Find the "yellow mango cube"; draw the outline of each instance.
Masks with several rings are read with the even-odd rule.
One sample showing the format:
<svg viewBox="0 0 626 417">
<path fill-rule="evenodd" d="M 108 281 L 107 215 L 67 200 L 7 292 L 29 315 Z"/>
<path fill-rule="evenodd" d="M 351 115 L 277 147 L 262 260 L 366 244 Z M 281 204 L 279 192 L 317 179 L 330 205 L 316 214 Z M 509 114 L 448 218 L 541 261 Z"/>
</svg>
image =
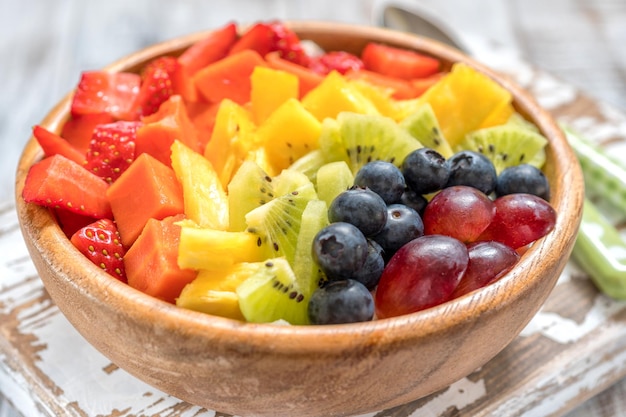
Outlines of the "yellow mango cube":
<svg viewBox="0 0 626 417">
<path fill-rule="evenodd" d="M 283 71 L 274 69 L 267 67 L 257 66 L 254 70 L 251 76 L 251 109 L 254 121 L 259 124 L 266 120 L 268 116 L 282 104 L 289 99 L 297 99 L 299 96 L 299 80 L 296 75 Z"/>
<path fill-rule="evenodd" d="M 335 71 L 331 71 L 317 87 L 312 90 L 302 99 L 302 103 L 306 109 L 316 117 L 320 122 L 327 118 L 335 118 L 339 113 L 344 111 L 365 114 L 379 114 L 375 104 L 370 101 L 354 84 L 345 79 L 342 75 Z"/>
<path fill-rule="evenodd" d="M 278 172 L 289 167 L 296 160 L 310 151 L 319 148 L 318 138 L 321 132 L 321 124 L 315 116 L 305 109 L 301 102 L 293 98 L 287 100 L 279 107 L 257 128 L 257 139 L 262 143 L 265 150 L 265 156 L 273 168 L 273 172 Z"/>
</svg>

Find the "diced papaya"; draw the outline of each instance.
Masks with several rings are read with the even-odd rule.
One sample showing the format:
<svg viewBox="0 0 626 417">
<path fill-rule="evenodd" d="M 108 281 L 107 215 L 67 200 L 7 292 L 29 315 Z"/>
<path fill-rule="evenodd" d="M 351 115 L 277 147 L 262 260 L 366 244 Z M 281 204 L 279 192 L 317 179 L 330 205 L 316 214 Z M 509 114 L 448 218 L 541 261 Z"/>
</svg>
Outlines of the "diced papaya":
<svg viewBox="0 0 626 417">
<path fill-rule="evenodd" d="M 315 116 L 320 122 L 327 118 L 336 118 L 339 113 L 345 111 L 363 114 L 378 114 L 377 107 L 354 86 L 350 84 L 346 78 L 336 71 L 331 71 L 319 85 L 308 93 L 301 101 L 305 108 Z"/>
<path fill-rule="evenodd" d="M 107 113 L 96 113 L 94 114 L 90 114 L 73 116 L 65 122 L 62 128 L 60 136 L 67 140 L 71 145 L 77 149 L 84 155 L 89 148 L 95 126 L 102 124 L 107 124 L 115 121 L 114 117 Z"/>
<path fill-rule="evenodd" d="M 106 194 L 118 226 L 122 242 L 127 247 L 131 246 L 141 232 L 148 220 L 153 218 L 158 220 L 184 212 L 183 192 L 172 169 L 148 154 L 144 153 L 138 156 L 123 174 L 109 187 Z"/>
<path fill-rule="evenodd" d="M 109 184 L 77 163 L 61 155 L 57 154 L 46 158 L 31 166 L 25 180 L 22 196 L 27 203 L 33 203 L 52 208 L 61 208 L 82 215 L 94 218 L 112 218 L 111 207 L 106 197 Z"/>
<path fill-rule="evenodd" d="M 439 72 L 434 74 L 427 77 L 421 78 L 417 78 L 410 81 L 413 86 L 416 90 L 417 96 L 420 96 L 426 91 L 440 80 L 445 74 L 444 72 Z"/>
<path fill-rule="evenodd" d="M 391 90 L 391 96 L 396 99 L 408 99 L 417 97 L 417 90 L 412 83 L 406 80 L 385 75 L 371 71 L 360 69 L 362 70 L 348 71 L 345 75 L 345 77 L 350 80 L 362 80 L 375 85 Z"/>
<path fill-rule="evenodd" d="M 143 118 L 143 125 L 137 131 L 135 154 L 138 155 L 145 153 L 149 154 L 167 166 L 171 166 L 171 146 L 175 140 L 179 140 L 194 150 L 199 150 L 199 145 L 198 136 L 194 126 L 188 116 L 183 99 L 178 95 L 174 95 L 164 102 L 156 113 Z"/>
<path fill-rule="evenodd" d="M 187 217 L 200 226 L 221 230 L 226 230 L 229 226 L 229 213 L 228 198 L 218 176 L 211 163 L 205 157 L 186 146 L 179 141 L 175 141 L 172 147 L 172 166 L 177 178 L 183 189 L 184 211 Z"/>
<path fill-rule="evenodd" d="M 177 261 L 181 227 L 176 224 L 184 216 L 178 215 L 158 220 L 153 218 L 148 220 L 140 235 L 124 256 L 124 263 L 129 285 L 145 293 L 170 303 L 174 303 L 184 287 L 195 279 L 197 272 L 193 270 L 179 268 Z"/>
<path fill-rule="evenodd" d="M 57 154 L 61 155 L 81 165 L 85 160 L 85 154 L 76 149 L 68 142 L 65 139 L 41 126 L 37 125 L 33 129 L 33 134 L 44 152 L 44 156 L 51 156 Z"/>
<path fill-rule="evenodd" d="M 299 81 L 297 76 L 288 72 L 265 67 L 256 67 L 251 76 L 251 110 L 255 123 L 259 124 L 266 120 L 269 115 L 282 104 L 289 99 L 298 99 L 299 95 Z"/>
<path fill-rule="evenodd" d="M 194 102 L 186 102 L 187 112 L 190 119 L 196 130 L 198 136 L 199 148 L 201 150 L 205 149 L 211 137 L 216 121 L 217 114 L 220 103 L 209 103 L 203 100 L 198 100 Z"/>
<path fill-rule="evenodd" d="M 244 51 L 228 56 L 203 68 L 196 73 L 193 77 L 196 86 L 201 95 L 207 100 L 211 102 L 218 102 L 227 98 L 232 100 L 237 103 L 242 104 L 247 103 L 250 99 L 251 86 L 250 77 L 255 67 L 267 65 L 263 59 L 257 52 L 250 50 L 244 50 Z"/>
<path fill-rule="evenodd" d="M 325 77 L 307 68 L 282 58 L 279 51 L 274 51 L 265 55 L 265 59 L 269 66 L 275 69 L 285 71 L 293 74 L 297 76 L 299 80 L 299 97 L 302 98 L 310 91 L 321 83 Z"/>
</svg>

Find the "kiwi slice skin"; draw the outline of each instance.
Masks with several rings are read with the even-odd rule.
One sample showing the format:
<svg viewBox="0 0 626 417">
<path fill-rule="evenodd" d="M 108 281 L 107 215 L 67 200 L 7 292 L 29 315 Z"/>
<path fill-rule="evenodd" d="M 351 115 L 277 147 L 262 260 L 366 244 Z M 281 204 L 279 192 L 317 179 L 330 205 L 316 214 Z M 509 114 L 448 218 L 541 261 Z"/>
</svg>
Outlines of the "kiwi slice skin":
<svg viewBox="0 0 626 417">
<path fill-rule="evenodd" d="M 287 170 L 274 180 L 274 189 L 278 196 L 269 202 L 249 212 L 245 216 L 247 231 L 259 236 L 259 244 L 267 254 L 267 258 L 273 258 L 283 256 L 291 263 L 294 259 L 297 239 L 300 229 L 302 213 L 310 200 L 317 199 L 317 194 L 312 184 L 305 175 Z"/>
<path fill-rule="evenodd" d="M 244 231 L 247 227 L 245 216 L 248 212 L 272 200 L 275 196 L 273 180 L 259 165 L 252 161 L 245 161 L 237 171 L 228 186 L 229 204 L 229 220 L 230 218 L 229 230 L 234 231 Z"/>
<path fill-rule="evenodd" d="M 423 146 L 433 149 L 446 158 L 453 156 L 453 151 L 448 142 L 444 136 L 434 112 L 430 103 L 423 103 L 417 110 L 406 117 L 400 122 L 400 126 L 405 129 L 415 138 L 421 142 Z"/>
<path fill-rule="evenodd" d="M 492 161 L 498 174 L 508 167 L 525 163 L 529 163 L 540 169 L 545 161 L 544 149 L 547 144 L 547 140 L 544 136 L 537 132 L 519 125 L 511 124 L 506 124 L 477 130 L 466 135 L 459 145 L 459 149 L 463 149 L 475 151 L 484 155 Z"/>
<path fill-rule="evenodd" d="M 239 298 L 239 307 L 246 321 L 256 323 L 268 323 L 283 320 L 293 325 L 309 323 L 307 310 L 309 297 L 299 285 L 291 266 L 283 256 L 258 263 L 258 270 L 237 287 L 236 293 Z"/>
<path fill-rule="evenodd" d="M 377 160 L 387 161 L 399 166 L 407 154 L 424 146 L 421 143 L 392 119 L 381 115 L 369 115 L 346 112 L 342 112 L 334 119 L 328 119 L 324 120 L 320 137 L 320 148 L 325 157 L 327 162 L 340 161 L 346 161 L 354 175 L 366 163 Z"/>
</svg>

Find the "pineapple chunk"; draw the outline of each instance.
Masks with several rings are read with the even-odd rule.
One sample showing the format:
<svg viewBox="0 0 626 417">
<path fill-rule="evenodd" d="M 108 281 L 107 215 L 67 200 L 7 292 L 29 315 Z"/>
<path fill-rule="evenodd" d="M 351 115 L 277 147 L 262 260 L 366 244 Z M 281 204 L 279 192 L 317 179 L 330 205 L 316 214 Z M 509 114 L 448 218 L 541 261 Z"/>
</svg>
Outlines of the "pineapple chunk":
<svg viewBox="0 0 626 417">
<path fill-rule="evenodd" d="M 235 291 L 240 284 L 253 274 L 257 272 L 259 268 L 257 264 L 253 263 L 244 262 L 236 264 L 229 268 L 222 270 L 201 270 L 193 281 L 185 286 L 182 291 L 176 302 L 177 306 L 210 314 L 241 320 L 245 320 L 241 312 L 239 305 L 239 298 Z"/>
<path fill-rule="evenodd" d="M 258 243 L 259 236 L 248 232 L 232 232 L 191 226 L 186 223 L 182 223 L 181 230 L 178 258 L 179 267 L 199 270 L 203 269 L 214 270 L 221 270 L 229 268 L 240 262 L 256 262 L 265 259 L 264 252 Z"/>
<path fill-rule="evenodd" d="M 251 76 L 251 109 L 254 120 L 258 125 L 265 121 L 270 114 L 286 101 L 291 98 L 298 99 L 299 95 L 299 80 L 297 76 L 287 72 L 266 67 L 257 66 L 254 70 Z"/>
<path fill-rule="evenodd" d="M 204 156 L 210 161 L 218 175 L 223 188 L 226 189 L 230 180 L 243 161 L 248 158 L 249 153 L 260 146 L 255 141 L 255 134 L 256 126 L 249 111 L 233 101 L 226 99 L 221 102 L 216 116 L 215 123 L 211 137 L 204 150 Z"/>
<path fill-rule="evenodd" d="M 181 142 L 176 140 L 172 145 L 172 166 L 178 180 L 181 184 L 183 189 L 183 198 L 185 215 L 200 226 L 221 230 L 226 230 L 229 225 L 229 209 L 227 195 L 211 163 L 201 155 L 185 145 Z"/>
</svg>

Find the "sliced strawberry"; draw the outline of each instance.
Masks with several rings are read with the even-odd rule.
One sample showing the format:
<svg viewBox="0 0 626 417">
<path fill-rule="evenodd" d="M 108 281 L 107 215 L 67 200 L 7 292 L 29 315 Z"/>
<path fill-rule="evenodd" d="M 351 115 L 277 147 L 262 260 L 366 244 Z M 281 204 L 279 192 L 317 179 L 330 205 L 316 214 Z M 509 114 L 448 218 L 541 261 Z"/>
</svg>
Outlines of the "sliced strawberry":
<svg viewBox="0 0 626 417">
<path fill-rule="evenodd" d="M 86 162 L 85 166 L 89 171 L 102 178 L 108 183 L 112 183 L 125 171 L 135 158 L 135 146 L 137 129 L 142 125 L 142 122 L 136 121 L 118 121 L 112 123 L 97 125 L 94 129 L 89 149 L 86 155 Z"/>
<path fill-rule="evenodd" d="M 364 65 L 361 59 L 356 55 L 343 51 L 332 51 L 323 54 L 319 57 L 311 58 L 309 65 L 309 68 L 322 75 L 325 75 L 334 70 L 342 74 L 344 74 L 350 71 L 357 71 L 363 69 Z"/>
<path fill-rule="evenodd" d="M 111 219 L 100 219 L 80 229 L 72 235 L 71 240 L 74 246 L 92 262 L 117 279 L 126 283 L 127 281 L 123 260 L 126 250 L 120 240 L 119 233 L 116 225 Z"/>
<path fill-rule="evenodd" d="M 71 145 L 80 151 L 83 155 L 87 152 L 95 126 L 99 124 L 111 123 L 115 121 L 114 117 L 106 113 L 96 113 L 92 114 L 73 116 L 64 123 L 60 136 L 67 140 Z"/>
<path fill-rule="evenodd" d="M 105 71 L 88 71 L 82 73 L 81 78 L 74 95 L 71 106 L 71 115 L 76 116 L 90 114 L 107 113 L 117 119 L 132 119 L 136 116 L 133 113 L 134 103 L 139 91 L 141 79 L 138 74 L 123 72 L 117 73 L 113 73 Z"/>
<path fill-rule="evenodd" d="M 269 23 L 258 23 L 254 25 L 243 34 L 232 47 L 229 53 L 234 54 L 247 49 L 256 50 L 262 57 L 271 52 L 278 51 L 281 58 L 306 67 L 309 63 L 309 57 L 304 50 L 298 37 L 295 33 L 280 22 L 271 22 Z"/>
<path fill-rule="evenodd" d="M 389 76 L 409 80 L 417 78 L 427 77 L 439 72 L 441 64 L 438 59 L 407 49 L 403 49 L 382 44 L 372 42 L 367 44 L 362 53 L 361 56 L 366 69 Z"/>
<path fill-rule="evenodd" d="M 41 126 L 38 125 L 33 128 L 33 134 L 44 152 L 44 156 L 51 156 L 56 154 L 60 154 L 77 163 L 82 164 L 85 159 L 84 154 L 75 148 L 67 141 L 65 139 Z"/>
<path fill-rule="evenodd" d="M 159 109 L 161 104 L 174 94 L 174 75 L 177 71 L 179 66 L 177 59 L 173 57 L 166 56 L 157 58 L 147 64 L 142 73 L 142 81 L 139 94 L 135 103 L 136 110 L 140 118 L 154 113 Z"/>
<path fill-rule="evenodd" d="M 309 60 L 310 59 L 303 47 L 297 35 L 283 24 L 279 22 L 273 22 L 269 24 L 274 33 L 272 51 L 278 51 L 283 58 L 287 60 L 303 66 L 308 66 Z"/>
<path fill-rule="evenodd" d="M 26 177 L 22 195 L 26 202 L 52 208 L 61 208 L 85 216 L 96 218 L 112 218 L 112 211 L 106 196 L 108 185 L 103 179 L 86 170 L 83 166 L 59 154 L 41 160 L 31 167 Z"/>
<path fill-rule="evenodd" d="M 204 67 L 226 56 L 229 50 L 238 38 L 236 25 L 232 22 L 223 27 L 212 32 L 206 37 L 195 43 L 182 53 L 178 59 L 179 63 L 184 67 L 188 75 L 191 76 Z"/>
</svg>

